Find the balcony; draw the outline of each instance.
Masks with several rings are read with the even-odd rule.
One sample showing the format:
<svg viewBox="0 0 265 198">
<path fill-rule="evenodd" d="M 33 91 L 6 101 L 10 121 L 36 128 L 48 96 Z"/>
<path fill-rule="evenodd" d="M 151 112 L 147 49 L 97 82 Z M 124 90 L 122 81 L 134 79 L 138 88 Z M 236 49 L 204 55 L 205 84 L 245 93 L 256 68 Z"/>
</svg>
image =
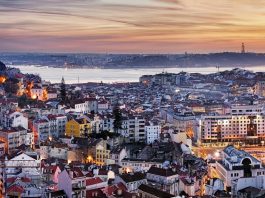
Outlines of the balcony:
<svg viewBox="0 0 265 198">
<path fill-rule="evenodd" d="M 85 187 L 87 186 L 83 186 L 79 184 L 73 184 L 72 186 L 72 190 L 75 191 L 81 191 L 87 188 Z"/>
</svg>

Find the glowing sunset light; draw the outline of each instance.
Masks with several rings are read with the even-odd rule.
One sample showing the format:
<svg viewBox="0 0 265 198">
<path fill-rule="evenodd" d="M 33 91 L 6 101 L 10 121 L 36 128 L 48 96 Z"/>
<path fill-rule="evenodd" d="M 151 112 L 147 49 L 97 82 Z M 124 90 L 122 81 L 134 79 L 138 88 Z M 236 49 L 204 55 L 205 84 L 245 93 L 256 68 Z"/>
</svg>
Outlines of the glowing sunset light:
<svg viewBox="0 0 265 198">
<path fill-rule="evenodd" d="M 239 51 L 242 42 L 247 43 L 248 50 L 257 51 L 264 51 L 265 41 L 264 36 L 265 30 L 264 26 L 265 16 L 265 2 L 258 0 L 244 0 L 240 1 L 222 0 L 213 1 L 209 0 L 137 0 L 133 1 L 123 0 L 90 0 L 64 1 L 60 0 L 46 1 L 24 0 L 26 1 L 5 1 L 0 4 L 1 15 L 0 20 L 1 33 L 0 33 L 1 51 L 59 52 L 92 52 L 149 53 L 173 53 L 186 52 Z"/>
</svg>

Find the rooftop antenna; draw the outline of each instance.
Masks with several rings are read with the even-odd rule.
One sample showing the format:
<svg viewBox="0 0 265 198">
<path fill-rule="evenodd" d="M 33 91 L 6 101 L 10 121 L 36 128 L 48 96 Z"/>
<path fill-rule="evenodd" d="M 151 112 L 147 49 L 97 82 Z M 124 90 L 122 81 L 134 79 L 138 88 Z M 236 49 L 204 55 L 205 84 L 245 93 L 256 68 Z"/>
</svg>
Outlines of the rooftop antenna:
<svg viewBox="0 0 265 198">
<path fill-rule="evenodd" d="M 245 46 L 243 42 L 241 48 L 241 53 L 245 53 Z"/>
</svg>

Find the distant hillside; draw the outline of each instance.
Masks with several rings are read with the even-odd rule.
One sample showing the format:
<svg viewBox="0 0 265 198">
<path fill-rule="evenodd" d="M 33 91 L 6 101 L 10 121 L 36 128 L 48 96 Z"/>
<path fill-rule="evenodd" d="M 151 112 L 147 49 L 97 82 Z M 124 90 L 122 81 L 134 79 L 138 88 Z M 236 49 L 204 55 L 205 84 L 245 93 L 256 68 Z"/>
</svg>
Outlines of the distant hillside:
<svg viewBox="0 0 265 198">
<path fill-rule="evenodd" d="M 248 66 L 258 66 L 265 65 L 265 54 L 249 53 L 239 53 L 226 52 L 222 53 L 202 54 L 68 54 L 64 53 L 56 54 L 28 53 L 0 53 L 0 59 L 8 65 L 29 65 L 50 66 L 55 67 L 92 68 L 96 67 L 105 68 L 137 68 L 170 67 L 202 67 L 215 66 L 228 67 L 235 66 L 233 67 Z"/>
</svg>

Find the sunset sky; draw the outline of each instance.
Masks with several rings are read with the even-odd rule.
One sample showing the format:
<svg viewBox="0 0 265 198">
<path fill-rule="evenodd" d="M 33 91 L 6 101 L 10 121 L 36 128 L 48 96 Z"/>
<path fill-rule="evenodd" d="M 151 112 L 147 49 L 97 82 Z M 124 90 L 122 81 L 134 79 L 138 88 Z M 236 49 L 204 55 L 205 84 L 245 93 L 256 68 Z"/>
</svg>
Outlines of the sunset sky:
<svg viewBox="0 0 265 198">
<path fill-rule="evenodd" d="M 0 51 L 11 52 L 17 51 L 22 52 L 90 52 L 113 53 L 181 53 L 186 52 L 201 53 L 225 51 L 240 51 L 241 43 L 245 43 L 247 51 L 265 52 L 265 1 L 259 0 L 0 0 Z"/>
</svg>

